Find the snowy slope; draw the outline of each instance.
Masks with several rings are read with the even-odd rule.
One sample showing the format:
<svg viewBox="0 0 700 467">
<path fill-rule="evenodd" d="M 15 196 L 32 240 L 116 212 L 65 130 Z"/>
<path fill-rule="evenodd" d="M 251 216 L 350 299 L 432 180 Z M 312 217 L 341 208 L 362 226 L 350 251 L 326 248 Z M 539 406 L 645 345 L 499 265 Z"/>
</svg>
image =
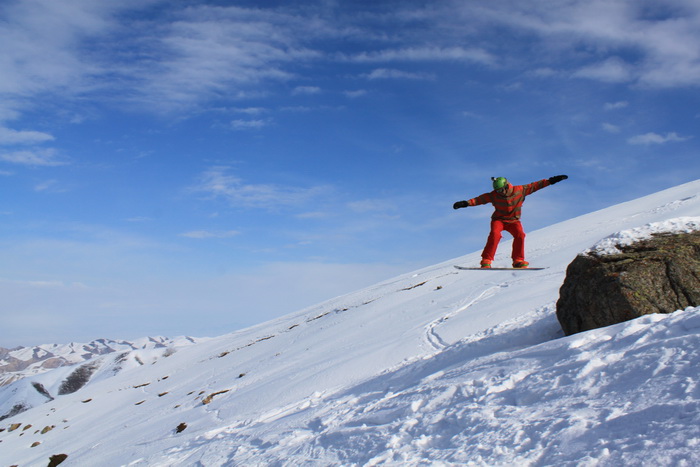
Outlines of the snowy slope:
<svg viewBox="0 0 700 467">
<path fill-rule="evenodd" d="M 530 263 L 549 267 L 541 271 L 457 271 L 452 264 L 478 264 L 478 252 L 402 276 L 261 325 L 179 349 L 175 354 L 96 379 L 75 393 L 59 396 L 51 392 L 62 377 L 52 371 L 0 388 L 0 402 L 13 400 L 21 383 L 41 382 L 54 399 L 0 423 L 0 457 L 7 465 L 45 465 L 52 454 L 69 454 L 65 465 L 272 465 L 393 464 L 560 465 L 601 464 L 698 465 L 700 436 L 700 390 L 697 366 L 700 356 L 700 309 L 690 309 L 670 315 L 644 317 L 636 321 L 564 338 L 554 315 L 554 306 L 567 266 L 576 255 L 614 233 L 676 218 L 700 216 L 700 180 L 529 233 L 527 243 Z M 503 242 L 495 263 L 508 264 L 510 242 Z"/>
</svg>

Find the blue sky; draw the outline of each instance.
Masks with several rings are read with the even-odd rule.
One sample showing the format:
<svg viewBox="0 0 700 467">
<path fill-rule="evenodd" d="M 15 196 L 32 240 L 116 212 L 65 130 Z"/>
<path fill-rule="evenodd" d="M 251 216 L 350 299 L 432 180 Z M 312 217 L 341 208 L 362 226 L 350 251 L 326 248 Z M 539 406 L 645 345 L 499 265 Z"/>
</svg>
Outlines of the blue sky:
<svg viewBox="0 0 700 467">
<path fill-rule="evenodd" d="M 700 4 L 695 1 L 554 1 L 526 0 L 464 1 L 185 1 L 7 0 L 0 5 L 0 273 L 0 346 L 163 335 L 215 336 L 273 318 L 396 275 L 482 249 L 488 229 L 489 207 L 452 211 L 452 202 L 489 191 L 491 176 L 505 176 L 516 185 L 566 173 L 571 179 L 532 195 L 525 204 L 523 219 L 526 232 L 698 178 L 700 171 L 698 128 L 700 121 Z"/>
</svg>

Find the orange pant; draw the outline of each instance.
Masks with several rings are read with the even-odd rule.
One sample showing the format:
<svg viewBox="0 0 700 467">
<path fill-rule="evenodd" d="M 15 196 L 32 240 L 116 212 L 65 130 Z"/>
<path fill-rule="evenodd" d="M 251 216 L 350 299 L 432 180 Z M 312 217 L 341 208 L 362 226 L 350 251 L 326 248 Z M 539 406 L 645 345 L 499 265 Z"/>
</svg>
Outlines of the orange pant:
<svg viewBox="0 0 700 467">
<path fill-rule="evenodd" d="M 525 261 L 524 243 L 526 235 L 523 229 L 520 221 L 506 222 L 498 220 L 491 220 L 491 230 L 485 247 L 482 253 L 482 260 L 493 261 L 500 241 L 502 237 L 502 231 L 505 230 L 515 237 L 513 241 L 512 258 L 513 261 Z"/>
</svg>

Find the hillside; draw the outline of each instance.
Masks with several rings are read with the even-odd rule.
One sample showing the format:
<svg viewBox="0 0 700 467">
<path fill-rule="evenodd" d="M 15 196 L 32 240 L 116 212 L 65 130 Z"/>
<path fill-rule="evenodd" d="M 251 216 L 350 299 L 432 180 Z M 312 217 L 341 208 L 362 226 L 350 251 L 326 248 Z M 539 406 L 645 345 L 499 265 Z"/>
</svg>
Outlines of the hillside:
<svg viewBox="0 0 700 467">
<path fill-rule="evenodd" d="M 67 453 L 66 465 L 284 465 L 379 464 L 422 465 L 439 461 L 449 463 L 551 465 L 598 464 L 694 465 L 700 461 L 696 445 L 700 440 L 700 388 L 697 367 L 700 357 L 700 309 L 693 308 L 670 315 L 652 315 L 627 323 L 564 338 L 553 311 L 568 263 L 579 253 L 615 233 L 675 218 L 700 216 L 700 180 L 529 233 L 526 247 L 531 265 L 548 267 L 541 271 L 456 271 L 453 264 L 478 265 L 479 252 L 416 271 L 251 328 L 186 346 L 163 358 L 166 349 L 152 349 L 139 357 L 142 363 L 117 370 L 105 364 L 74 394 L 57 395 L 69 368 L 48 371 L 0 388 L 0 407 L 6 408 L 31 398 L 36 407 L 0 422 L 0 450 L 7 465 L 45 465 L 52 454 Z M 508 264 L 510 242 L 502 243 L 495 264 Z M 49 396 L 36 392 L 41 385 Z"/>
<path fill-rule="evenodd" d="M 4 386 L 27 376 L 36 375 L 52 369 L 86 362 L 102 355 L 140 350 L 163 348 L 175 348 L 195 343 L 201 340 L 189 337 L 181 337 L 173 339 L 160 336 L 139 339 L 134 341 L 99 339 L 86 343 L 48 344 L 31 347 L 19 347 L 11 349 L 0 348 L 0 386 Z"/>
</svg>

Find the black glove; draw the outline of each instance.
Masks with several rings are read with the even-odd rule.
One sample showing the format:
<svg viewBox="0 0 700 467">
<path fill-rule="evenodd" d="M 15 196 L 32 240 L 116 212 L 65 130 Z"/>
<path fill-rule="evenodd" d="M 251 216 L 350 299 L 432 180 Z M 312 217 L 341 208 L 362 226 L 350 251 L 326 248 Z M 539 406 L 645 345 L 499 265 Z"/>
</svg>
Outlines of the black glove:
<svg viewBox="0 0 700 467">
<path fill-rule="evenodd" d="M 465 208 L 469 206 L 468 202 L 466 201 L 457 201 L 459 202 L 455 202 L 453 206 L 453 209 Z"/>
<path fill-rule="evenodd" d="M 568 176 L 566 175 L 557 175 L 559 176 L 554 176 L 548 179 L 548 180 L 552 185 L 566 179 L 568 179 Z"/>
</svg>

